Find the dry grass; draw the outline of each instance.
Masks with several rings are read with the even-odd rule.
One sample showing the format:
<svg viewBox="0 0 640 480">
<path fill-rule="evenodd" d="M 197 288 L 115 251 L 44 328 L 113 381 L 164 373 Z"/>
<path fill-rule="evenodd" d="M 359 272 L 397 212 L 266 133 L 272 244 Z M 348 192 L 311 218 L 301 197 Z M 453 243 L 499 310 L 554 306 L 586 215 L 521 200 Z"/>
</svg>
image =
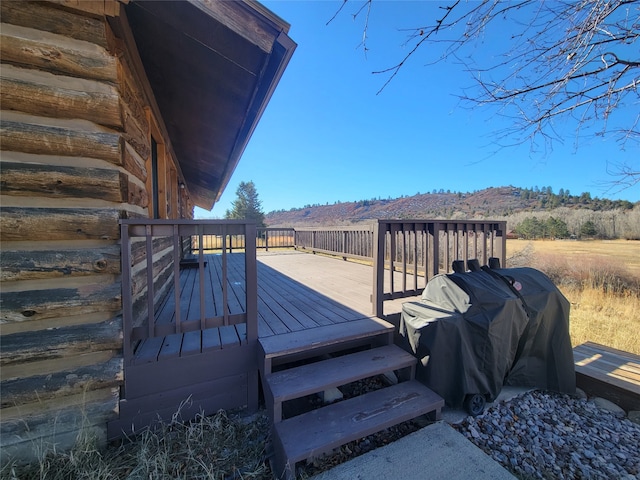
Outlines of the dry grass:
<svg viewBox="0 0 640 480">
<path fill-rule="evenodd" d="M 640 355 L 640 339 L 637 334 L 640 330 L 640 297 L 636 294 L 616 295 L 605 292 L 601 289 L 589 288 L 585 289 L 571 288 L 562 288 L 563 293 L 571 303 L 570 332 L 573 346 L 589 341 L 595 342 Z"/>
<path fill-rule="evenodd" d="M 640 241 L 624 240 L 589 240 L 585 241 L 565 240 L 545 241 L 507 240 L 507 253 L 511 256 L 531 245 L 535 255 L 555 254 L 580 263 L 585 263 L 585 258 L 603 263 L 610 263 L 623 266 L 636 277 L 640 277 Z"/>
<path fill-rule="evenodd" d="M 509 266 L 528 265 L 545 272 L 556 284 L 571 303 L 570 329 L 573 346 L 590 341 L 640 355 L 640 337 L 637 333 L 640 329 L 640 242 L 626 241 L 517 241 L 508 241 L 507 251 L 510 255 Z"/>
<path fill-rule="evenodd" d="M 269 433 L 269 420 L 263 415 L 245 418 L 227 415 L 223 410 L 214 415 L 206 417 L 201 415 L 191 422 L 183 423 L 177 420 L 178 414 L 172 422 L 159 424 L 157 428 L 145 430 L 130 441 L 104 449 L 98 449 L 95 439 L 80 434 L 76 445 L 70 452 L 51 454 L 29 465 L 22 465 L 15 463 L 4 465 L 0 473 L 0 480 L 15 480 L 46 479 L 56 480 L 79 479 L 103 480 L 122 479 L 226 479 L 268 479 L 272 478 L 265 451 Z"/>
</svg>

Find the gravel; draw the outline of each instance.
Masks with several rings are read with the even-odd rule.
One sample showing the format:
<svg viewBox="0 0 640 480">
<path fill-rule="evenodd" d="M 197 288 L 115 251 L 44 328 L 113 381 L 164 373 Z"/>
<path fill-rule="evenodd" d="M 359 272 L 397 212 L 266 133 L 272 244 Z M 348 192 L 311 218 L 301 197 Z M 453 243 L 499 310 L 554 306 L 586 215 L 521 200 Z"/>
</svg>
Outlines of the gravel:
<svg viewBox="0 0 640 480">
<path fill-rule="evenodd" d="M 579 398 L 545 391 L 531 391 L 502 402 L 496 402 L 481 415 L 474 417 L 469 416 L 460 422 L 450 425 L 517 477 L 524 480 L 537 479 L 589 479 L 619 479 L 623 480 L 640 479 L 640 425 L 629 420 L 622 409 L 602 399 Z M 331 454 L 299 466 L 299 477 L 306 478 L 374 449 L 390 443 L 431 423 L 426 417 L 420 417 L 365 438 L 343 445 Z M 346 399 L 384 386 L 384 381 L 378 376 L 341 387 Z M 317 396 L 309 396 L 301 410 L 307 410 L 321 406 L 322 402 Z M 302 413 L 296 410 L 288 415 Z M 290 405 L 297 410 L 300 406 Z"/>
<path fill-rule="evenodd" d="M 452 426 L 516 476 L 523 479 L 640 479 L 640 425 L 632 422 L 619 413 L 614 413 L 599 407 L 594 400 L 578 399 L 565 395 L 539 391 L 533 391 L 495 405 L 476 417 L 468 417 L 460 423 Z"/>
</svg>

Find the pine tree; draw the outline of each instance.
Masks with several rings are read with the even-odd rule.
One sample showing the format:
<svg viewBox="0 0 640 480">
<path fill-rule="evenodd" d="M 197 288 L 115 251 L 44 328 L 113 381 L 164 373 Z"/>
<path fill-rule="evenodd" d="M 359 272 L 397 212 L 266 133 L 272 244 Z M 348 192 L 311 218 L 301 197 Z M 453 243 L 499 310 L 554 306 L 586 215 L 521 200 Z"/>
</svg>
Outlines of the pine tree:
<svg viewBox="0 0 640 480">
<path fill-rule="evenodd" d="M 596 226 L 593 221 L 589 220 L 588 220 L 581 226 L 580 231 L 580 235 L 583 237 L 593 237 L 597 235 L 598 234 L 598 230 Z"/>
<path fill-rule="evenodd" d="M 225 212 L 225 219 L 236 219 L 251 220 L 256 222 L 257 226 L 261 227 L 265 227 L 264 218 L 264 213 L 261 207 L 261 202 L 258 198 L 258 194 L 253 181 L 240 183 L 236 191 L 237 198 L 232 204 L 232 209 Z"/>
</svg>

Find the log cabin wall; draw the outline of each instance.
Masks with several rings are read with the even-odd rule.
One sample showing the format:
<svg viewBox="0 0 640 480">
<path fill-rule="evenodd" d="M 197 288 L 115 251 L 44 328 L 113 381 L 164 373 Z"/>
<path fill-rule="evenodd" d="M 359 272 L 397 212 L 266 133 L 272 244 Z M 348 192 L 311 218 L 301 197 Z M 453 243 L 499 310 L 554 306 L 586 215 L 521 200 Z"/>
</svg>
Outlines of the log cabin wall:
<svg viewBox="0 0 640 480">
<path fill-rule="evenodd" d="M 115 34 L 109 23 L 120 13 L 119 1 L 88 2 L 64 0 L 57 2 L 0 2 L 1 30 L 1 187 L 0 198 L 1 281 L 0 441 L 3 463 L 11 456 L 30 458 L 44 447 L 70 448 L 82 428 L 104 440 L 107 422 L 116 416 L 122 377 L 122 340 L 119 219 L 137 217 L 193 218 L 193 207 L 188 198 L 188 189 L 179 189 L 180 172 L 138 67 L 138 58 L 126 40 Z M 170 246 L 155 241 L 154 268 L 157 272 L 156 293 L 171 279 Z M 149 204 L 153 194 L 150 166 L 152 137 L 162 148 L 158 212 Z M 145 277 L 134 278 L 139 296 L 145 296 Z M 134 248 L 134 261 L 146 263 L 144 249 Z"/>
</svg>

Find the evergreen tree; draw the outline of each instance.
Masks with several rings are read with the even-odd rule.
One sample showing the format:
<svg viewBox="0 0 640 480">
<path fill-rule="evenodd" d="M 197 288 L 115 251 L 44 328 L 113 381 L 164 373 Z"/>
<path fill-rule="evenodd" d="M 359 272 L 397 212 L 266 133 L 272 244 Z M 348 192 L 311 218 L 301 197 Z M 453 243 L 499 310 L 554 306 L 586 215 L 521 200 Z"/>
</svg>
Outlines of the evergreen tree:
<svg viewBox="0 0 640 480">
<path fill-rule="evenodd" d="M 546 224 L 546 229 L 547 233 L 550 238 L 565 238 L 569 237 L 569 233 L 567 224 L 562 220 L 558 218 L 552 216 L 547 219 Z"/>
<path fill-rule="evenodd" d="M 593 237 L 597 235 L 598 231 L 594 223 L 590 220 L 588 221 L 587 221 L 581 226 L 580 231 L 581 236 L 588 237 Z"/>
<path fill-rule="evenodd" d="M 258 194 L 253 182 L 240 182 L 236 192 L 237 198 L 232 204 L 232 209 L 225 212 L 225 219 L 239 219 L 252 220 L 256 222 L 257 226 L 261 227 L 265 227 L 264 218 L 264 213 L 261 207 L 261 202 L 258 198 Z"/>
<path fill-rule="evenodd" d="M 526 218 L 519 224 L 515 227 L 514 231 L 522 238 L 527 239 L 532 239 L 543 238 L 545 233 L 545 224 L 536 217 L 535 216 Z"/>
</svg>

